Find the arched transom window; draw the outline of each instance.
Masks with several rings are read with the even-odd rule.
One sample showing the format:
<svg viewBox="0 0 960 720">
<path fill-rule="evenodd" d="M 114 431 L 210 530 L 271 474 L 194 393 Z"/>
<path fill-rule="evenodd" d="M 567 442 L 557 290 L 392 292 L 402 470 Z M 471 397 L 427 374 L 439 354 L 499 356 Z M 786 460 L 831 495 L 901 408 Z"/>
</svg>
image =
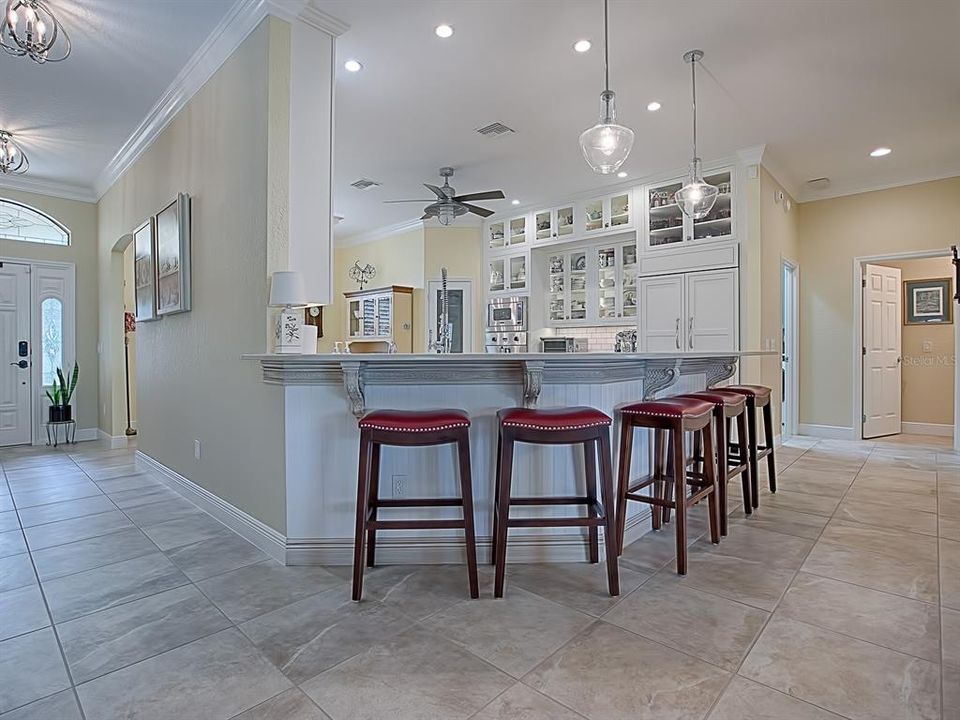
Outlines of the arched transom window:
<svg viewBox="0 0 960 720">
<path fill-rule="evenodd" d="M 28 206 L 11 200 L 0 198 L 0 239 L 14 240 L 66 246 L 70 244 L 70 231 L 48 215 Z"/>
</svg>

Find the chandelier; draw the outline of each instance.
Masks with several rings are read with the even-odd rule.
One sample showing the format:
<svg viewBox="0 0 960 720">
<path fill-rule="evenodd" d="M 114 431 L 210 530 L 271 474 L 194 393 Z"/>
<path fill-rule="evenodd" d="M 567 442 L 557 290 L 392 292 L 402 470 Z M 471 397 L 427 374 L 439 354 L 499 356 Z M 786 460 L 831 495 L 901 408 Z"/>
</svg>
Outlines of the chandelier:
<svg viewBox="0 0 960 720">
<path fill-rule="evenodd" d="M 71 53 L 71 43 L 67 34 L 44 0 L 8 0 L 6 4 L 6 12 L 0 28 L 0 46 L 10 54 L 21 57 L 26 56 L 40 64 L 65 60 Z M 56 47 L 56 52 L 51 52 Z"/>
<path fill-rule="evenodd" d="M 0 130 L 0 172 L 6 175 L 23 174 L 27 172 L 29 168 L 29 160 L 19 145 L 13 138 L 12 134 L 4 130 Z"/>
<path fill-rule="evenodd" d="M 598 124 L 586 130 L 580 135 L 579 142 L 582 153 L 586 161 L 595 172 L 602 174 L 610 174 L 618 170 L 630 153 L 634 139 L 634 131 L 616 123 L 615 93 L 609 89 L 609 70 L 608 13 L 607 0 L 604 0 L 604 66 L 605 88 L 600 97 L 600 116 Z"/>
<path fill-rule="evenodd" d="M 692 91 L 693 139 L 693 156 L 685 184 L 674 194 L 674 200 L 684 214 L 695 220 L 701 220 L 709 214 L 718 196 L 718 188 L 706 182 L 702 175 L 701 160 L 697 154 L 697 121 L 696 98 L 696 66 L 702 59 L 704 54 L 702 50 L 693 50 L 684 54 L 683 59 L 691 65 Z"/>
</svg>

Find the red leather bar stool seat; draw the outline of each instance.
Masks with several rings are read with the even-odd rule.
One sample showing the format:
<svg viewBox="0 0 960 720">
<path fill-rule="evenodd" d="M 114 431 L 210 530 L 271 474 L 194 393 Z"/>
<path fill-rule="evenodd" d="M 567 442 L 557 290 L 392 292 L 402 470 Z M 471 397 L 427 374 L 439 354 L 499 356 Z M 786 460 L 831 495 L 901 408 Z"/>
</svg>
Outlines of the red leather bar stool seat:
<svg viewBox="0 0 960 720">
<path fill-rule="evenodd" d="M 362 596 L 365 548 L 367 567 L 375 566 L 376 530 L 443 529 L 464 529 L 470 592 L 472 598 L 479 597 L 469 441 L 470 418 L 466 412 L 455 408 L 423 411 L 379 410 L 368 412 L 359 422 L 360 440 L 352 599 L 358 602 Z M 379 496 L 381 446 L 423 447 L 456 443 L 461 498 L 383 498 Z M 380 519 L 377 512 L 382 508 L 418 508 L 423 507 L 462 507 L 462 519 Z"/>
<path fill-rule="evenodd" d="M 390 410 L 377 410 L 369 412 L 359 421 L 359 427 L 384 431 L 407 432 L 432 432 L 446 429 L 461 428 L 469 428 L 470 420 L 466 412 L 456 409 L 438 409 L 436 410 L 410 411 Z"/>
<path fill-rule="evenodd" d="M 493 527 L 493 548 L 492 559 L 495 565 L 494 597 L 503 597 L 508 533 L 509 528 L 587 527 L 588 532 L 589 557 L 591 563 L 599 562 L 599 526 L 604 528 L 608 589 L 611 596 L 619 595 L 618 555 L 615 535 L 613 475 L 609 431 L 612 420 L 607 414 L 590 407 L 569 407 L 545 409 L 509 408 L 498 411 L 499 430 Z M 544 445 L 583 445 L 586 490 L 584 495 L 515 497 L 511 493 L 514 447 L 517 442 Z M 587 515 L 538 517 L 510 517 L 510 506 L 586 506 Z M 598 469 L 601 499 L 597 499 Z"/>
<path fill-rule="evenodd" d="M 706 498 L 708 502 L 711 539 L 715 544 L 720 538 L 718 496 L 714 462 L 703 462 L 703 472 L 687 472 L 685 434 L 692 433 L 695 441 L 703 444 L 705 458 L 714 458 L 712 420 L 716 404 L 710 400 L 687 396 L 677 396 L 626 405 L 618 409 L 621 421 L 618 481 L 618 502 L 617 516 L 618 550 L 622 552 L 625 532 L 627 501 L 635 501 L 652 505 L 652 523 L 655 530 L 660 529 L 664 511 L 676 509 L 677 573 L 684 575 L 687 569 L 686 509 Z M 654 433 L 653 467 L 650 474 L 631 482 L 631 464 L 635 430 L 643 428 L 652 429 Z M 664 440 L 668 441 L 670 461 L 665 463 Z M 651 494 L 640 492 L 652 486 Z"/>
<path fill-rule="evenodd" d="M 716 459 L 717 477 L 720 512 L 720 536 L 728 535 L 728 502 L 727 483 L 733 478 L 740 474 L 745 515 L 753 514 L 751 497 L 752 489 L 748 458 L 746 403 L 746 395 L 721 388 L 691 393 L 685 397 L 708 400 L 714 404 L 714 428 L 716 439 Z M 702 465 L 707 459 L 701 448 L 695 445 L 692 461 L 694 465 Z M 731 425 L 735 420 L 737 424 L 737 443 L 731 441 Z"/>
<path fill-rule="evenodd" d="M 777 488 L 776 465 L 774 451 L 774 435 L 771 398 L 771 388 L 762 385 L 744 384 L 723 387 L 724 390 L 741 394 L 746 398 L 746 409 L 748 432 L 749 460 L 752 488 L 752 507 L 757 508 L 759 504 L 759 461 L 767 457 L 768 483 L 770 492 L 775 493 Z M 757 427 L 757 409 L 761 411 L 764 428 L 764 443 L 760 443 Z"/>
</svg>

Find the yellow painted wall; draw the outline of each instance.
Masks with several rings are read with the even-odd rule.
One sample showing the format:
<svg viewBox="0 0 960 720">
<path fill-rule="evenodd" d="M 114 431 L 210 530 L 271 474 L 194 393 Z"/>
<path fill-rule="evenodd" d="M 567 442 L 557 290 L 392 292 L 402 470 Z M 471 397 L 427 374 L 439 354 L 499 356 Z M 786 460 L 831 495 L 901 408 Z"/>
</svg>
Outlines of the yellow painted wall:
<svg viewBox="0 0 960 720">
<path fill-rule="evenodd" d="M 853 394 L 853 310 L 854 286 L 854 257 L 948 248 L 958 242 L 958 209 L 960 205 L 960 177 L 807 203 L 799 205 L 799 235 L 801 274 L 800 381 L 801 388 L 800 423 L 850 427 L 852 420 Z"/>
<path fill-rule="evenodd" d="M 75 264 L 76 294 L 76 322 L 77 362 L 81 368 L 74 403 L 78 427 L 84 429 L 96 428 L 98 424 L 99 377 L 97 348 L 98 326 L 97 208 L 95 204 L 0 188 L 0 197 L 23 203 L 50 215 L 71 231 L 71 245 L 66 247 L 0 239 L 0 256 L 43 261 L 71 262 Z"/>
<path fill-rule="evenodd" d="M 484 288 L 481 277 L 483 265 L 482 250 L 482 231 L 480 227 L 465 226 L 461 227 L 426 227 L 425 232 L 425 281 L 439 280 L 441 276 L 441 267 L 447 267 L 449 279 L 465 279 L 471 281 L 473 302 L 473 352 L 483 352 L 483 335 L 485 320 L 484 307 Z M 428 298 L 424 297 L 420 307 L 425 319 L 427 311 L 426 304 Z M 426 330 L 422 324 L 419 334 L 422 339 Z"/>
<path fill-rule="evenodd" d="M 920 325 L 903 325 L 902 327 L 902 422 L 908 422 L 947 425 L 954 425 L 954 375 L 955 371 L 954 324 Z M 954 270 L 950 257 L 916 259 L 897 262 L 884 261 L 880 264 L 901 269 L 901 281 L 953 277 Z M 930 342 L 930 352 L 923 352 L 923 342 Z M 957 308 L 954 302 L 954 323 Z"/>
</svg>

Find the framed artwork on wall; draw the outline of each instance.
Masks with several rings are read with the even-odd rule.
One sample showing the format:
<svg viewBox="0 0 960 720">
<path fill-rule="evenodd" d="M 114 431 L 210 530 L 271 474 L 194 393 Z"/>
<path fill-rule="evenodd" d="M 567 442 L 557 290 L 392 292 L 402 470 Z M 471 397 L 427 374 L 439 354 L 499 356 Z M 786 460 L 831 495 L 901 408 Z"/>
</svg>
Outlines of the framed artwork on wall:
<svg viewBox="0 0 960 720">
<path fill-rule="evenodd" d="M 953 323 L 952 312 L 953 292 L 951 278 L 936 278 L 921 280 L 908 280 L 903 282 L 904 290 L 904 325 L 932 324 L 949 324 Z"/>
<path fill-rule="evenodd" d="M 157 313 L 161 316 L 189 311 L 191 307 L 190 247 L 191 240 L 190 233 L 191 220 L 189 196 L 181 193 L 176 200 L 155 215 L 156 239 Z"/>
<path fill-rule="evenodd" d="M 157 320 L 157 299 L 156 284 L 154 219 L 150 218 L 133 232 L 134 252 L 134 271 L 136 318 L 138 322 Z"/>
</svg>

